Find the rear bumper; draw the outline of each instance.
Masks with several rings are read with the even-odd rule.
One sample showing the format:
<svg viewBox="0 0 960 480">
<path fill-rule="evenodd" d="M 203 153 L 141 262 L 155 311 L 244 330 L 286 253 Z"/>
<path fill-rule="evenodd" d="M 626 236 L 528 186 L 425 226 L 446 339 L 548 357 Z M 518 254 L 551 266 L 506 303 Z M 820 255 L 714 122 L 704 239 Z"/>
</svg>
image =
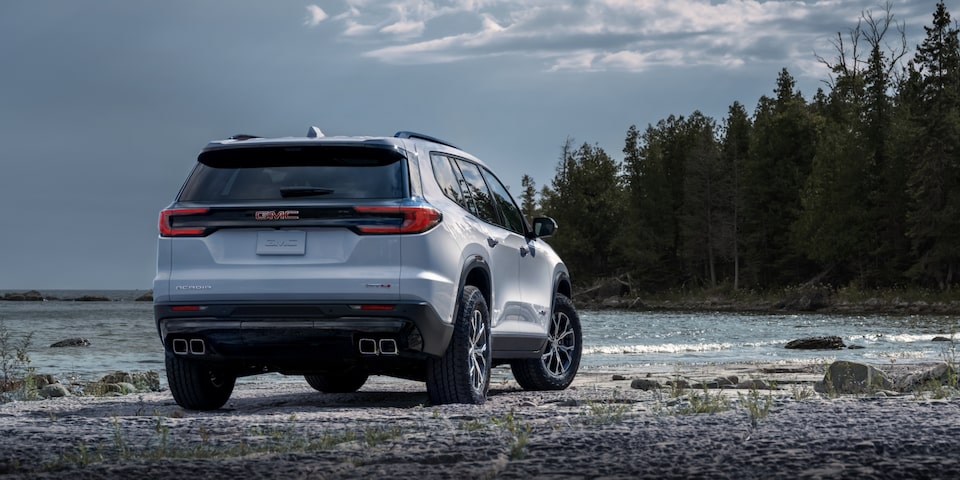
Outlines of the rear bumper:
<svg viewBox="0 0 960 480">
<path fill-rule="evenodd" d="M 349 367 L 364 363 L 373 364 L 438 356 L 444 353 L 452 335 L 452 325 L 442 321 L 436 311 L 426 303 L 395 303 L 391 309 L 362 309 L 355 305 L 298 303 L 270 304 L 238 303 L 195 306 L 188 310 L 180 303 L 156 303 L 153 308 L 158 330 L 166 352 L 171 354 L 199 359 L 238 369 L 256 368 L 262 371 L 305 372 Z"/>
</svg>

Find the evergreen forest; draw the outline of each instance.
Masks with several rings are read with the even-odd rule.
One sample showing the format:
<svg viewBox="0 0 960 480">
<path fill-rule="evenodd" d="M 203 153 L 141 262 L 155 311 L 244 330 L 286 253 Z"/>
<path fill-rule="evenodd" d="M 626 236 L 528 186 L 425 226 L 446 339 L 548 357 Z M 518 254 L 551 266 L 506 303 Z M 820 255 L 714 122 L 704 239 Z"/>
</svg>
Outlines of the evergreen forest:
<svg viewBox="0 0 960 480">
<path fill-rule="evenodd" d="M 960 45 L 957 25 L 941 0 L 920 44 L 908 49 L 904 25 L 898 22 L 889 4 L 878 12 L 864 10 L 857 25 L 835 35 L 831 54 L 817 58 L 831 72 L 810 100 L 804 98 L 787 69 L 780 70 L 772 96 L 761 96 L 752 112 L 736 101 L 720 122 L 697 111 L 685 116 L 672 115 L 640 130 L 635 124 L 626 130 L 621 162 L 596 145 L 564 142 L 554 178 L 540 190 L 530 176 L 522 177 L 521 207 L 528 216 L 548 215 L 556 219 L 561 229 L 549 241 L 565 260 L 576 283 L 584 286 L 602 278 L 626 278 L 638 292 L 724 287 L 762 290 L 800 285 L 851 286 L 864 289 L 919 288 L 946 291 L 960 284 Z"/>
</svg>

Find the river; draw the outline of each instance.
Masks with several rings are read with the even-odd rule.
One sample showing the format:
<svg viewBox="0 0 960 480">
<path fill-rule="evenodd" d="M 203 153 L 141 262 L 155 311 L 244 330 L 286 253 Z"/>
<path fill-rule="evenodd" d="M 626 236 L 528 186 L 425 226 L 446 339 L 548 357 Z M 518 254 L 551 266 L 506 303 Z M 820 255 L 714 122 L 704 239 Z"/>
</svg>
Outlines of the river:
<svg viewBox="0 0 960 480">
<path fill-rule="evenodd" d="M 956 359 L 955 343 L 931 341 L 936 336 L 952 337 L 960 324 L 960 317 L 937 315 L 891 315 L 775 314 L 717 312 L 644 312 L 605 311 L 580 311 L 584 342 L 583 368 L 630 367 L 663 369 L 674 365 L 723 362 L 824 363 L 839 359 L 879 363 L 931 362 Z M 85 302 L 63 301 L 26 302 L 0 301 L 0 324 L 13 342 L 31 334 L 29 350 L 30 366 L 38 372 L 69 378 L 92 379 L 114 370 L 136 371 L 157 370 L 163 373 L 163 352 L 153 319 L 151 303 L 132 301 L 143 291 L 50 291 L 43 294 L 60 298 L 74 298 L 86 295 L 105 296 L 116 300 L 108 302 Z M 792 339 L 826 335 L 840 336 L 847 345 L 856 345 L 864 348 L 824 351 L 787 350 L 783 346 Z M 92 343 L 87 347 L 49 348 L 52 343 L 71 337 L 84 337 Z M 280 379 L 280 374 L 266 377 Z"/>
</svg>

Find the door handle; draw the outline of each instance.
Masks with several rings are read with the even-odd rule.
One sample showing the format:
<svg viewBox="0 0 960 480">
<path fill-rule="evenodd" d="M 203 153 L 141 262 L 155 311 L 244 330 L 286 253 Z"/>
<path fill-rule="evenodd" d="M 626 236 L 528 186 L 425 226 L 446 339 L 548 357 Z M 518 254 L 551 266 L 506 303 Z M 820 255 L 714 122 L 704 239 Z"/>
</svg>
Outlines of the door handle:
<svg viewBox="0 0 960 480">
<path fill-rule="evenodd" d="M 520 253 L 521 257 L 526 257 L 529 252 L 529 249 L 526 247 L 520 247 Z"/>
<path fill-rule="evenodd" d="M 499 241 L 491 237 L 488 237 L 487 240 L 488 245 L 492 248 L 493 247 L 497 246 L 499 243 Z"/>
</svg>

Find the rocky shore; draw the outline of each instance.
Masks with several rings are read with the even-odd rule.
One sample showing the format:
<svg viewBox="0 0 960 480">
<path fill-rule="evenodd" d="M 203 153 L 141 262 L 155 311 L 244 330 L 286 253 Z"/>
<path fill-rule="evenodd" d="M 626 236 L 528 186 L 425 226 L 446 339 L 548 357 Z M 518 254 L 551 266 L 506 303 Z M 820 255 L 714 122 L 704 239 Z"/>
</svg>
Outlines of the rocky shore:
<svg viewBox="0 0 960 480">
<path fill-rule="evenodd" d="M 486 405 L 430 406 L 423 384 L 375 377 L 357 394 L 318 394 L 302 381 L 258 382 L 256 377 L 240 384 L 226 408 L 213 412 L 183 411 L 165 391 L 102 397 L 69 396 L 41 401 L 19 401 L 0 405 L 0 478 L 245 478 L 374 478 L 395 477 L 467 479 L 494 478 L 955 478 L 960 476 L 960 397 L 947 376 L 937 381 L 930 365 L 872 365 L 863 370 L 826 371 L 822 365 L 786 364 L 713 364 L 670 369 L 583 370 L 572 387 L 561 392 L 525 392 L 507 375 L 498 375 Z M 907 392 L 897 388 L 911 377 L 925 387 Z M 843 393 L 862 376 L 858 393 Z M 870 380 L 879 376 L 890 383 Z"/>
<path fill-rule="evenodd" d="M 31 290 L 20 292 L 7 292 L 0 296 L 0 301 L 25 302 L 52 301 L 98 302 L 106 302 L 115 301 L 116 299 L 101 295 L 92 295 L 88 294 L 63 298 L 46 294 L 36 290 Z M 147 292 L 134 299 L 134 301 L 153 301 L 153 297 L 152 292 Z"/>
</svg>

